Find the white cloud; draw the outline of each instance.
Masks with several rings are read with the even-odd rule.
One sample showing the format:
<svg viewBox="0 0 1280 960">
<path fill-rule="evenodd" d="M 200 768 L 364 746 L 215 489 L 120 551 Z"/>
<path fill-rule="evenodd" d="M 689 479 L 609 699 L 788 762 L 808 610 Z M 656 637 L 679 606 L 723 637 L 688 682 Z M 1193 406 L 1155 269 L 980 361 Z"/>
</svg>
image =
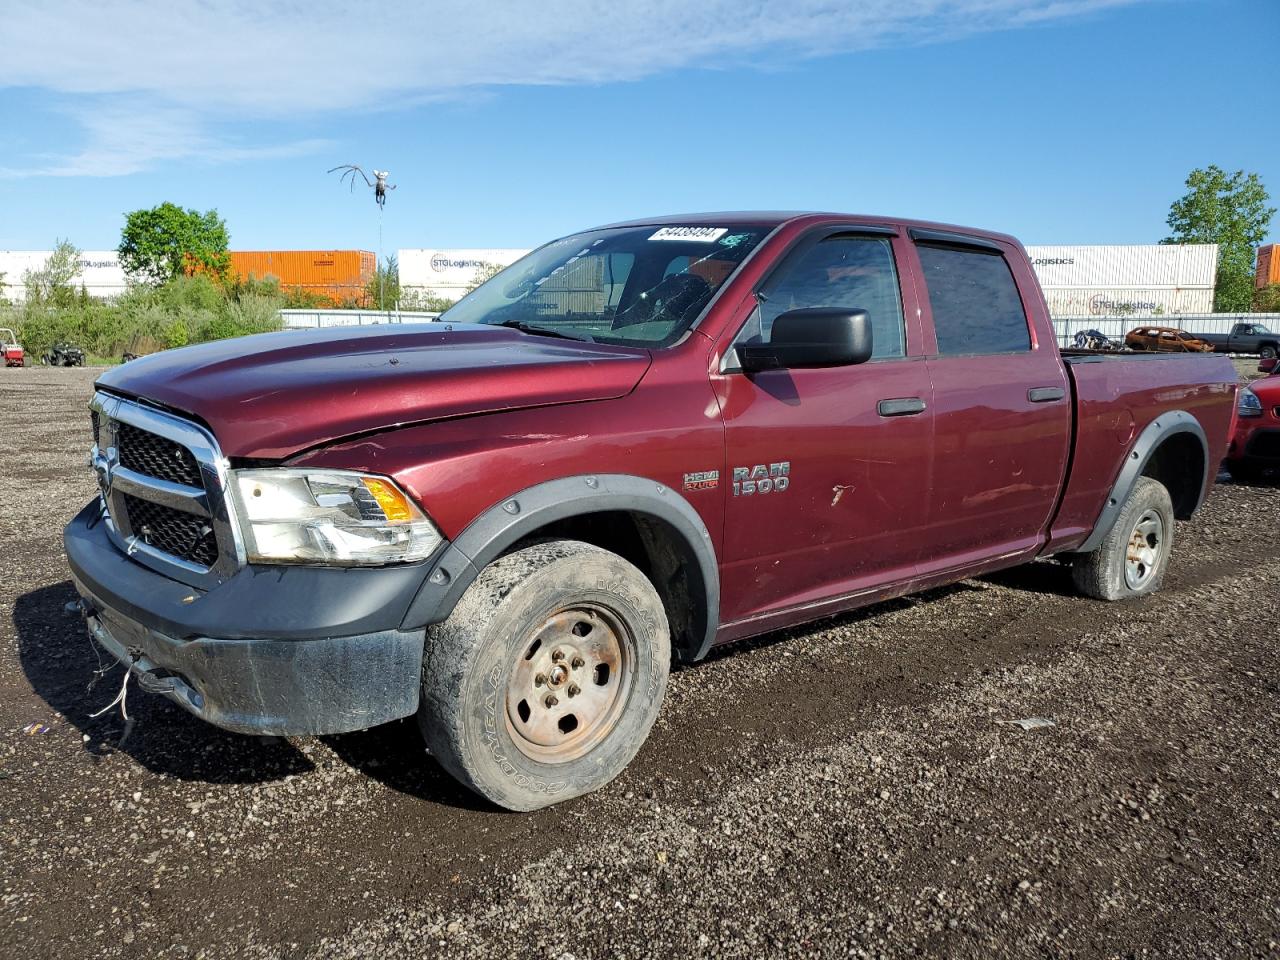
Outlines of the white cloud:
<svg viewBox="0 0 1280 960">
<path fill-rule="evenodd" d="M 186 108 L 158 106 L 153 99 L 133 96 L 89 110 L 76 110 L 72 115 L 84 132 L 85 140 L 80 149 L 69 155 L 37 155 L 24 167 L 0 166 L 0 179 L 40 176 L 56 177 L 119 176 L 142 172 L 161 162 L 179 160 L 208 164 L 285 157 L 318 152 L 332 145 L 330 140 L 313 139 L 263 146 L 243 146 L 232 140 L 221 140 L 211 134 L 197 112 Z"/>
<path fill-rule="evenodd" d="M 129 173 L 163 160 L 200 155 L 216 161 L 259 155 L 221 143 L 209 133 L 210 125 L 246 118 L 307 118 L 338 111 L 377 108 L 501 85 L 595 83 L 632 80 L 671 69 L 783 64 L 800 58 L 893 45 L 929 42 L 1075 16 L 1137 0 L 620 0 L 469 0 L 386 0 L 370 10 L 335 0 L 169 0 L 46 0 L 12 6 L 0 20 L 0 88 L 23 86 L 90 98 L 85 115 L 87 142 L 79 155 L 52 160 L 45 172 L 73 175 Z M 306 143 L 266 147 L 271 151 L 299 152 L 310 148 Z"/>
</svg>

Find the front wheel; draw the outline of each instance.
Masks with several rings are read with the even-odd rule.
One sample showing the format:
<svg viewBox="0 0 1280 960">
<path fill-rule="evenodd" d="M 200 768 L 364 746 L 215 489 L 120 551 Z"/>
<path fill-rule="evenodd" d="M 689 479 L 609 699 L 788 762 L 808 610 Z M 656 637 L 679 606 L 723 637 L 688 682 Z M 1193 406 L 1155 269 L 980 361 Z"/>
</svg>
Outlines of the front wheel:
<svg viewBox="0 0 1280 960">
<path fill-rule="evenodd" d="M 661 599 L 648 579 L 624 558 L 589 544 L 568 540 L 540 543 L 503 556 L 484 569 L 445 621 L 427 630 L 419 724 L 432 755 L 459 781 L 496 804 L 511 810 L 533 810 L 598 789 L 620 774 L 646 739 L 663 700 L 670 663 L 669 629 Z"/>
<path fill-rule="evenodd" d="M 1108 601 L 1130 599 L 1159 590 L 1173 547 L 1174 517 L 1170 495 L 1162 484 L 1150 477 L 1139 477 L 1108 534 L 1093 552 L 1076 556 L 1073 565 L 1073 579 L 1078 589 L 1087 596 Z"/>
</svg>

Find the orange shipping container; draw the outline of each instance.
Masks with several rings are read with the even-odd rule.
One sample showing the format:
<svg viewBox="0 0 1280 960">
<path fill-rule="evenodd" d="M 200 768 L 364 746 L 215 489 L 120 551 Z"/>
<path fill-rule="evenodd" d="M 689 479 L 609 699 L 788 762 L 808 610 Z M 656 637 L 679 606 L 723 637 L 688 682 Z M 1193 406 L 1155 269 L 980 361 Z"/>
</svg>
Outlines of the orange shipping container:
<svg viewBox="0 0 1280 960">
<path fill-rule="evenodd" d="M 275 277 L 283 289 L 297 289 L 328 298 L 335 303 L 363 301 L 366 289 L 376 272 L 376 256 L 373 252 L 357 250 L 319 251 L 292 250 L 288 251 L 230 251 L 231 274 L 238 279 Z"/>
<path fill-rule="evenodd" d="M 1259 249 L 1257 257 L 1257 266 L 1255 278 L 1255 286 L 1260 289 L 1273 284 L 1280 284 L 1280 244 L 1270 244 Z"/>
</svg>

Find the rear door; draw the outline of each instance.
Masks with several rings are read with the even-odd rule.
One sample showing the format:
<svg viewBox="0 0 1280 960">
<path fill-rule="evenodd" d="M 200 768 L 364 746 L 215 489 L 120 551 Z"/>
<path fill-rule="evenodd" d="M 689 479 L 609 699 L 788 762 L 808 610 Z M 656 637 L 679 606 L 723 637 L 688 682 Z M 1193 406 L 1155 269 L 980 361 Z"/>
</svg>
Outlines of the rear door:
<svg viewBox="0 0 1280 960">
<path fill-rule="evenodd" d="M 802 239 L 740 309 L 742 326 L 734 342 L 767 342 L 774 319 L 787 310 L 806 307 L 838 307 L 867 309 L 873 329 L 873 359 L 863 364 L 831 368 L 764 371 L 747 375 L 730 366 L 713 379 L 725 424 L 728 465 L 722 579 L 723 619 L 728 622 L 816 602 L 912 577 L 927 505 L 930 459 L 931 391 L 912 284 L 902 284 L 898 263 L 910 243 L 894 229 L 822 229 Z"/>
<path fill-rule="evenodd" d="M 929 501 L 929 525 L 922 535 L 920 570 L 923 575 L 1039 549 L 1068 465 L 1072 413 L 1068 379 L 1044 312 L 1043 301 L 1020 251 L 987 239 L 917 229 L 911 232 L 922 281 L 926 332 L 934 340 L 927 364 L 933 387 L 933 481 Z M 1031 323 L 1030 317 L 1044 318 L 1043 326 Z"/>
</svg>

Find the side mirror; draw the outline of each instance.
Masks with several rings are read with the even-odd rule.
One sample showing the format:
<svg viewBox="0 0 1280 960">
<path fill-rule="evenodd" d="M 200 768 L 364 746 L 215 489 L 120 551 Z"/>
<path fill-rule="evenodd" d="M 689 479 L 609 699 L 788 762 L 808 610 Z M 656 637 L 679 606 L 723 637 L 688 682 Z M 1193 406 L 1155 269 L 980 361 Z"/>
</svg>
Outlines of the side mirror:
<svg viewBox="0 0 1280 960">
<path fill-rule="evenodd" d="M 786 311 L 773 321 L 770 342 L 761 344 L 740 345 L 736 348 L 742 370 L 748 372 L 776 369 L 828 367 L 858 364 L 870 359 L 873 347 L 872 329 L 867 311 L 854 308 L 805 308 Z"/>
<path fill-rule="evenodd" d="M 1259 362 L 1258 369 L 1259 372 L 1271 374 L 1275 373 L 1280 365 L 1280 359 L 1274 357 L 1263 359 Z"/>
</svg>

